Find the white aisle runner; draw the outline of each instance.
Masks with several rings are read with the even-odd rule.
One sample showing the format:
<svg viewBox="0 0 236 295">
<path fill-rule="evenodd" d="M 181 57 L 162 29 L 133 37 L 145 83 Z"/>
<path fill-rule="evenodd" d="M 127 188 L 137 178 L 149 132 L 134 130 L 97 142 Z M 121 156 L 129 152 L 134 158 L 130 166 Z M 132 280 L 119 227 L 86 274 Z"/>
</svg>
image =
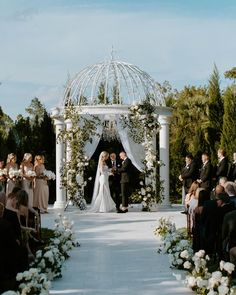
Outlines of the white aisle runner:
<svg viewBox="0 0 236 295">
<path fill-rule="evenodd" d="M 63 277 L 53 282 L 51 294 L 110 295 L 116 294 L 123 295 L 147 295 L 194 294 L 174 278 L 173 273 L 178 271 L 170 269 L 167 255 L 161 255 L 156 253 L 158 241 L 153 235 L 153 231 L 157 223 L 157 219 L 163 216 L 170 217 L 176 222 L 177 226 L 183 226 L 185 223 L 184 216 L 177 212 L 161 212 L 157 213 L 137 212 L 131 212 L 124 214 L 111 213 L 101 214 L 83 214 L 74 208 L 65 213 L 69 218 L 75 222 L 75 230 L 82 247 L 77 248 L 71 252 L 71 257 L 66 261 L 63 273 Z M 51 209 L 50 214 L 43 216 L 43 226 L 52 226 L 55 215 Z"/>
</svg>

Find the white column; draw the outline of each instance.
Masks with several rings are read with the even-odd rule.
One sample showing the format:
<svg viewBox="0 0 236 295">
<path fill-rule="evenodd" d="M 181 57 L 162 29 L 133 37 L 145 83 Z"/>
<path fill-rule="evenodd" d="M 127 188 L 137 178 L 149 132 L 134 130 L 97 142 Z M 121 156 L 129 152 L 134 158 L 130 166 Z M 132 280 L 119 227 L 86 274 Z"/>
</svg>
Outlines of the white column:
<svg viewBox="0 0 236 295">
<path fill-rule="evenodd" d="M 61 186 L 61 170 L 63 163 L 63 159 L 65 156 L 64 146 L 63 142 L 58 140 L 58 136 L 60 132 L 64 127 L 64 122 L 62 118 L 56 117 L 58 118 L 54 118 L 54 122 L 56 129 L 56 200 L 54 204 L 54 208 L 57 209 L 64 209 L 66 204 L 66 196 L 65 191 Z"/>
<path fill-rule="evenodd" d="M 162 165 L 160 167 L 160 181 L 163 181 L 162 185 L 163 189 L 162 194 L 162 202 L 160 206 L 160 207 L 164 208 L 170 206 L 169 195 L 169 121 L 170 117 L 161 115 L 159 117 L 159 122 L 161 126 L 161 128 L 159 134 L 159 141 L 160 157 L 160 161 Z"/>
</svg>

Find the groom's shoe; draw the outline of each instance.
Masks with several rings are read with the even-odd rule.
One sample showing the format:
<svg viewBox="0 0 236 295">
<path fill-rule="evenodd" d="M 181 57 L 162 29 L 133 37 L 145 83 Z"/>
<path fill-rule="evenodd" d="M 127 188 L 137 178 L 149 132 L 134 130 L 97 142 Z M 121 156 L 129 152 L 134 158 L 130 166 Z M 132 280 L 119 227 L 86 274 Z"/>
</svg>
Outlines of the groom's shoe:
<svg viewBox="0 0 236 295">
<path fill-rule="evenodd" d="M 124 209 L 123 211 L 122 209 L 123 213 L 127 213 L 128 211 L 128 209 Z"/>
<path fill-rule="evenodd" d="M 120 209 L 117 209 L 117 213 L 124 213 L 124 211 Z"/>
</svg>

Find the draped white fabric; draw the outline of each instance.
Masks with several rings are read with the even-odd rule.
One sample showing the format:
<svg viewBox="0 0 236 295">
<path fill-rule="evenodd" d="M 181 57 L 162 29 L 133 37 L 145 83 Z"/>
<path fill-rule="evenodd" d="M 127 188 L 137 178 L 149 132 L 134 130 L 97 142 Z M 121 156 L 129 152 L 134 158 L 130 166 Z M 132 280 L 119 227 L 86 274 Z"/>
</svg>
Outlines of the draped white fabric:
<svg viewBox="0 0 236 295">
<path fill-rule="evenodd" d="M 98 145 L 102 135 L 103 129 L 103 117 L 100 116 L 99 118 L 100 120 L 100 124 L 97 125 L 96 134 L 91 139 L 91 143 L 90 141 L 86 142 L 84 150 L 86 156 L 90 159 L 94 153 Z M 89 119 L 88 117 L 87 119 Z"/>
<path fill-rule="evenodd" d="M 129 132 L 128 128 L 123 128 L 123 127 L 120 121 L 119 116 L 117 116 L 116 119 L 117 124 L 117 128 L 121 141 L 122 144 L 127 154 L 127 155 L 131 160 L 133 164 L 139 171 L 143 171 L 144 167 L 144 164 L 141 162 L 143 161 L 145 157 L 145 153 L 144 148 L 142 144 L 138 144 L 133 141 L 131 136 L 129 136 Z"/>
</svg>

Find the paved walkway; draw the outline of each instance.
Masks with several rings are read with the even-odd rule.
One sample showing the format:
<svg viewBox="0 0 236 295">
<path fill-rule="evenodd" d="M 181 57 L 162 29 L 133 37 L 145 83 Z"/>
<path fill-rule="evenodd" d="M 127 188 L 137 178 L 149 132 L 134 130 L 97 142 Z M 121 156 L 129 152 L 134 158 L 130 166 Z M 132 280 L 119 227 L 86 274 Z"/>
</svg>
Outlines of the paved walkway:
<svg viewBox="0 0 236 295">
<path fill-rule="evenodd" d="M 153 235 L 153 231 L 159 218 L 163 216 L 170 217 L 175 221 L 178 226 L 183 226 L 185 223 L 184 217 L 178 211 L 147 213 L 149 212 L 131 212 L 124 214 L 111 213 L 101 214 L 82 213 L 74 208 L 70 208 L 66 213 L 75 223 L 75 230 L 82 246 L 72 251 L 71 256 L 67 261 L 63 273 L 63 277 L 53 282 L 52 289 L 50 294 L 107 295 L 119 294 L 120 295 L 141 295 L 194 294 L 177 281 L 172 272 L 179 274 L 178 270 L 170 270 L 167 255 L 161 255 L 156 253 L 158 241 Z M 52 209 L 49 214 L 43 216 L 43 226 L 52 226 L 55 217 L 55 213 Z"/>
</svg>

